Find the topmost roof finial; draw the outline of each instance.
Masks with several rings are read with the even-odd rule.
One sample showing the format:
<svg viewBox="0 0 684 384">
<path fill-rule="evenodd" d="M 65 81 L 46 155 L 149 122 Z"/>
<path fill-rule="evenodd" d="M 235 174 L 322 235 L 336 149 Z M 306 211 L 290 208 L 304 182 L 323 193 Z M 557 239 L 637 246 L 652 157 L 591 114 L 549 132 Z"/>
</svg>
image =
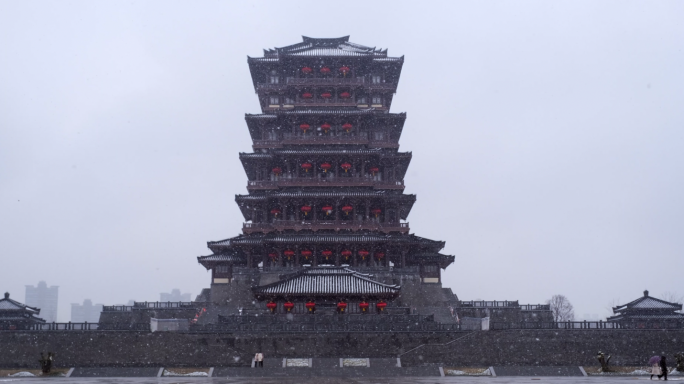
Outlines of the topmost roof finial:
<svg viewBox="0 0 684 384">
<path fill-rule="evenodd" d="M 644 297 L 647 297 L 649 295 L 649 291 L 647 290 L 646 290 L 642 293 L 644 293 Z"/>
<path fill-rule="evenodd" d="M 5 292 L 4 294 L 4 298 L 7 299 L 9 299 L 10 294 L 8 293 L 10 292 Z"/>
</svg>

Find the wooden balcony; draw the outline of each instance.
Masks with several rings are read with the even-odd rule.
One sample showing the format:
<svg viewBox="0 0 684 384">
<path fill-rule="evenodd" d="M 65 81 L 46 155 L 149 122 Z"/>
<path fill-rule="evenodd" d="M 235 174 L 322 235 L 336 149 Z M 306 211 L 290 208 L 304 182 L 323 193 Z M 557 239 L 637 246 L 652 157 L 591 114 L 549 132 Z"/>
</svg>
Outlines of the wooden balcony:
<svg viewBox="0 0 684 384">
<path fill-rule="evenodd" d="M 311 177 L 289 178 L 282 177 L 277 180 L 249 181 L 247 187 L 249 191 L 262 190 L 269 190 L 287 187 L 373 187 L 373 189 L 383 190 L 384 189 L 401 190 L 405 189 L 403 181 L 393 181 L 375 180 L 370 178 L 352 177 L 341 177 L 320 179 Z"/>
<path fill-rule="evenodd" d="M 271 140 L 253 140 L 253 149 L 272 148 L 281 148 L 285 145 L 366 145 L 371 148 L 399 148 L 399 144 L 397 140 L 371 140 L 364 136 L 324 136 L 302 135 L 287 135 L 281 139 Z"/>
<path fill-rule="evenodd" d="M 361 86 L 373 90 L 384 90 L 395 91 L 397 87 L 397 83 L 373 83 L 362 77 L 356 78 L 298 78 L 289 77 L 283 82 L 275 84 L 269 83 L 257 83 L 257 90 L 274 91 L 284 90 L 288 88 L 319 87 L 359 87 Z"/>
<path fill-rule="evenodd" d="M 301 231 L 304 230 L 314 231 L 323 230 L 350 230 L 354 231 L 365 230 L 373 230 L 388 233 L 393 232 L 408 233 L 410 229 L 408 223 L 380 223 L 373 221 L 302 221 L 278 220 L 272 223 L 243 223 L 243 232 L 246 234 L 256 233 L 281 232 L 287 230 Z"/>
</svg>

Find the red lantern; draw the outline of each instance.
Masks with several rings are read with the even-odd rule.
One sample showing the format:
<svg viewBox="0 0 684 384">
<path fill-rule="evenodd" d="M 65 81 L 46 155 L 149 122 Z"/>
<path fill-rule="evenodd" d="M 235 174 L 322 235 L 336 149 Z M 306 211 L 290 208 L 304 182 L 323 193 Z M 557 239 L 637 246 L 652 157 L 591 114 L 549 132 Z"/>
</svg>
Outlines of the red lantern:
<svg viewBox="0 0 684 384">
<path fill-rule="evenodd" d="M 337 308 L 341 311 L 339 312 L 344 312 L 344 311 L 347 307 L 347 303 L 343 302 L 339 302 L 337 305 Z"/>
<path fill-rule="evenodd" d="M 310 301 L 305 304 L 306 308 L 311 312 L 315 309 L 315 305 L 316 306 L 314 302 Z"/>
<path fill-rule="evenodd" d="M 349 259 L 350 256 L 351 258 L 352 252 L 349 250 L 343 250 L 341 253 L 342 256 L 346 258 L 344 259 Z"/>
<path fill-rule="evenodd" d="M 283 253 L 288 259 L 289 261 L 293 255 L 294 257 L 295 252 L 293 250 L 287 249 L 289 250 L 285 250 Z"/>
<path fill-rule="evenodd" d="M 376 218 L 377 218 L 382 211 L 380 208 L 374 208 L 376 209 L 372 209 L 371 212 L 372 213 L 374 214 Z"/>
<path fill-rule="evenodd" d="M 332 71 L 327 67 L 322 67 L 320 70 L 321 73 L 324 74 L 328 74 Z"/>
<path fill-rule="evenodd" d="M 332 167 L 330 163 L 325 162 L 325 163 L 320 164 L 321 169 L 325 170 L 324 171 L 324 172 L 328 172 L 326 171 L 332 168 L 330 167 Z"/>
<path fill-rule="evenodd" d="M 328 99 L 332 97 L 332 94 L 328 92 L 325 92 L 321 94 L 321 97 L 325 99 Z"/>
<path fill-rule="evenodd" d="M 313 71 L 312 68 L 308 67 L 304 67 L 301 69 L 304 74 L 309 74 Z"/>
<path fill-rule="evenodd" d="M 271 301 L 272 302 L 267 303 L 266 306 L 272 313 L 277 308 L 277 304 L 276 303 Z"/>
<path fill-rule="evenodd" d="M 380 259 L 384 258 L 385 254 L 382 252 L 379 251 L 375 253 L 376 258 Z"/>
<path fill-rule="evenodd" d="M 288 312 L 292 310 L 294 308 L 295 304 L 289 301 L 285 303 L 284 302 L 283 306 Z"/>
<path fill-rule="evenodd" d="M 323 206 L 322 209 L 323 212 L 326 212 L 326 215 L 328 215 L 333 212 L 333 207 L 329 205 L 325 205 L 327 206 Z"/>
<path fill-rule="evenodd" d="M 371 167 L 373 168 L 369 168 L 369 173 L 370 171 L 373 175 L 374 177 L 375 173 L 379 172 L 379 168 L 377 167 Z"/>
<path fill-rule="evenodd" d="M 353 207 L 350 205 L 346 205 L 341 208 L 341 209 L 344 213 L 348 215 L 352 210 L 353 212 Z"/>
<path fill-rule="evenodd" d="M 341 98 L 347 99 L 351 97 L 351 94 L 348 92 L 342 92 L 340 95 Z"/>
<path fill-rule="evenodd" d="M 352 165 L 349 163 L 345 163 L 347 162 L 340 164 L 341 168 L 345 170 L 345 173 L 352 168 Z"/>
<path fill-rule="evenodd" d="M 321 125 L 321 128 L 325 131 L 323 132 L 327 133 L 329 129 L 330 131 L 331 125 L 327 123 L 325 123 Z"/>
<path fill-rule="evenodd" d="M 312 256 L 312 251 L 308 250 L 302 250 L 301 253 L 302 257 L 303 256 L 307 259 Z"/>
<path fill-rule="evenodd" d="M 282 169 L 280 167 L 276 167 L 272 169 L 272 172 L 277 175 L 278 175 L 282 173 Z"/>
<path fill-rule="evenodd" d="M 305 217 L 312 209 L 313 208 L 309 205 L 305 205 L 300 208 L 300 209 L 303 213 L 304 211 Z"/>
<path fill-rule="evenodd" d="M 272 212 L 270 213 L 276 217 L 281 213 L 281 210 L 278 208 L 274 208 L 269 212 Z"/>
<path fill-rule="evenodd" d="M 325 250 L 320 253 L 326 258 L 326 260 L 333 255 L 331 254 L 333 254 L 331 250 Z"/>
<path fill-rule="evenodd" d="M 353 127 L 352 124 L 348 123 L 346 123 L 342 125 L 342 128 L 348 133 L 352 128 Z"/>
<path fill-rule="evenodd" d="M 360 308 L 362 312 L 364 312 L 368 309 L 369 305 L 367 302 L 364 301 L 359 303 L 359 308 Z"/>
<path fill-rule="evenodd" d="M 277 259 L 278 256 L 277 253 L 269 253 L 268 256 L 272 259 L 274 260 Z"/>
<path fill-rule="evenodd" d="M 383 301 L 376 303 L 376 308 L 377 308 L 381 311 L 382 311 L 387 307 L 387 303 Z"/>
<path fill-rule="evenodd" d="M 350 68 L 346 66 L 343 66 L 338 70 L 345 75 L 350 71 Z"/>
<path fill-rule="evenodd" d="M 300 123 L 300 128 L 305 134 L 310 127 L 310 125 L 306 123 L 302 123 L 301 125 Z"/>
<path fill-rule="evenodd" d="M 312 164 L 307 162 L 308 163 L 306 163 L 301 164 L 301 166 L 304 170 L 305 168 L 305 172 L 309 172 L 307 171 L 312 168 Z"/>
<path fill-rule="evenodd" d="M 304 99 L 311 99 L 313 96 L 313 94 L 308 92 L 305 93 L 303 93 L 302 96 Z"/>
<path fill-rule="evenodd" d="M 364 249 L 358 251 L 359 256 L 361 256 L 364 261 L 365 259 L 369 254 L 370 253 L 366 250 L 362 250 Z"/>
</svg>

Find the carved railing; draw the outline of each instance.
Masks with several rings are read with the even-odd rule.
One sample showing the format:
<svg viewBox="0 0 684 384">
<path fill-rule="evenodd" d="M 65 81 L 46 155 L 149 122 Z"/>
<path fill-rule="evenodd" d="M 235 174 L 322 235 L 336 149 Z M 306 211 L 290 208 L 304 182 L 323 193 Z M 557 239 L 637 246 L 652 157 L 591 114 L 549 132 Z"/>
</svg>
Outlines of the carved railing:
<svg viewBox="0 0 684 384">
<path fill-rule="evenodd" d="M 207 305 L 203 302 L 134 302 L 134 306 L 103 306 L 103 312 L 128 312 L 136 310 L 155 309 L 169 310 L 176 309 L 193 309 Z"/>
<path fill-rule="evenodd" d="M 460 301 L 460 306 L 464 308 L 486 308 L 507 307 L 519 307 L 518 301 Z"/>
<path fill-rule="evenodd" d="M 490 330 L 529 329 L 543 329 L 566 330 L 584 330 L 607 329 L 684 329 L 684 321 L 678 320 L 673 321 L 663 320 L 654 320 L 645 321 L 622 321 L 618 322 L 606 321 L 579 321 L 557 322 L 539 322 L 535 321 L 521 322 L 490 322 Z"/>
<path fill-rule="evenodd" d="M 374 187 L 374 189 L 404 189 L 404 185 L 403 180 L 388 181 L 371 179 L 372 178 L 346 177 L 323 178 L 321 179 L 310 177 L 290 178 L 280 177 L 276 180 L 248 181 L 248 190 L 265 189 L 274 189 L 284 187 L 336 187 L 351 186 L 349 187 L 361 186 Z"/>
<path fill-rule="evenodd" d="M 74 323 L 70 322 L 66 323 L 54 323 L 40 323 L 30 324 L 12 327 L 11 325 L 0 325 L 0 330 L 34 331 L 104 331 L 108 330 L 123 331 L 150 331 L 150 323 L 90 323 L 86 322 L 82 323 Z"/>
<path fill-rule="evenodd" d="M 392 232 L 397 232 L 406 233 L 410 231 L 409 223 L 379 223 L 371 221 L 354 222 L 352 221 L 302 221 L 281 220 L 271 223 L 243 223 L 243 232 L 247 234 L 258 232 L 269 232 L 276 231 L 293 230 L 297 231 L 306 230 L 316 231 L 321 230 L 374 230 L 387 233 Z"/>
<path fill-rule="evenodd" d="M 550 305 L 548 304 L 526 304 L 524 305 L 520 305 L 520 309 L 523 311 L 546 311 L 550 310 Z"/>
</svg>

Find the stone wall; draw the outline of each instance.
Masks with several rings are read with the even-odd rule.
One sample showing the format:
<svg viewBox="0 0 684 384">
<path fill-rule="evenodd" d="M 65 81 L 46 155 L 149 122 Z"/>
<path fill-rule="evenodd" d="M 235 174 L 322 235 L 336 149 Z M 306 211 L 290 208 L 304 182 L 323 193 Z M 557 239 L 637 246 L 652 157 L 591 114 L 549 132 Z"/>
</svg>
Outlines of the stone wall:
<svg viewBox="0 0 684 384">
<path fill-rule="evenodd" d="M 402 355 L 402 365 L 409 366 L 428 364 L 439 364 L 447 366 L 494 366 L 517 365 L 564 366 L 575 365 L 596 366 L 595 353 L 600 350 L 614 356 L 611 362 L 617 365 L 644 365 L 650 356 L 663 353 L 670 356 L 683 349 L 684 330 L 581 330 L 573 331 L 557 330 L 513 330 L 509 331 L 483 331 L 471 333 L 371 333 L 211 334 L 167 332 L 69 331 L 0 331 L 0 367 L 35 367 L 40 350 L 57 352 L 57 363 L 59 367 L 82 366 L 246 366 L 256 351 L 261 351 L 268 357 L 393 357 L 424 344 L 442 344 L 454 341 L 446 346 L 429 345 Z"/>
</svg>

